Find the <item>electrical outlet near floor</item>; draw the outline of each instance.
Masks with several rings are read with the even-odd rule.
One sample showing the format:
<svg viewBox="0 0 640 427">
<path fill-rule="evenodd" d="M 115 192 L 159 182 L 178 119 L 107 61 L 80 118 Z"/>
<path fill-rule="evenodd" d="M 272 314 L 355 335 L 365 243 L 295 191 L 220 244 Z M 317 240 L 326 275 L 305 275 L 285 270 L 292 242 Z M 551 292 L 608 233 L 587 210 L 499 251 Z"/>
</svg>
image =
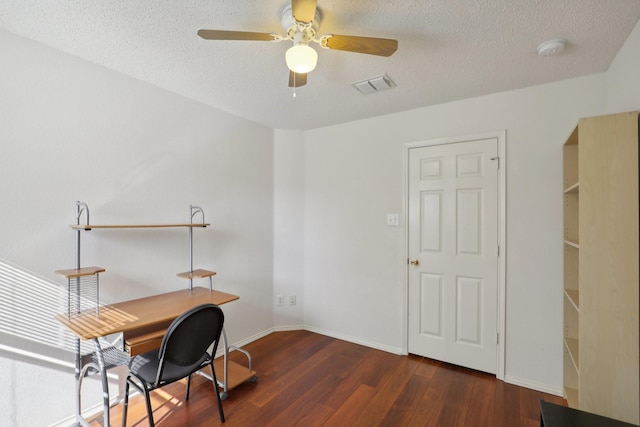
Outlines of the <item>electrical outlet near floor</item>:
<svg viewBox="0 0 640 427">
<path fill-rule="evenodd" d="M 296 305 L 296 295 L 290 295 L 289 298 L 289 304 L 292 305 Z"/>
<path fill-rule="evenodd" d="M 282 295 L 277 295 L 276 300 L 276 305 L 279 306 L 283 306 L 284 304 L 284 296 Z"/>
</svg>

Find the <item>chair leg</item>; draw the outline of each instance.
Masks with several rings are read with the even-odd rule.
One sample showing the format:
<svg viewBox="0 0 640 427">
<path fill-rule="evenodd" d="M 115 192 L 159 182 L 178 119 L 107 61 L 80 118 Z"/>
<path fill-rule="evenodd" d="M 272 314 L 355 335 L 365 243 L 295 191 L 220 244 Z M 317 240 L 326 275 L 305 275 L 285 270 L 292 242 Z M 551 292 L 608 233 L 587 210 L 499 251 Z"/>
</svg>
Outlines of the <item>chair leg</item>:
<svg viewBox="0 0 640 427">
<path fill-rule="evenodd" d="M 147 411 L 148 420 L 150 427 L 155 427 L 152 408 L 151 409 L 150 392 L 151 392 L 145 381 L 141 379 L 134 374 L 130 373 L 127 377 L 125 391 L 125 396 L 123 412 L 123 427 L 125 427 L 129 394 L 130 385 L 133 385 L 138 391 L 144 395 Z M 133 378 L 137 378 L 134 382 Z"/>
<path fill-rule="evenodd" d="M 129 377 L 127 377 L 125 383 L 126 381 L 125 389 L 125 393 L 123 405 L 122 423 L 122 427 L 126 427 L 126 423 L 128 410 L 129 388 L 130 389 Z"/>
<path fill-rule="evenodd" d="M 217 378 L 215 372 L 214 366 L 213 363 L 213 359 L 210 364 L 210 368 L 212 373 L 213 383 L 214 392 L 216 396 L 217 400 L 218 407 L 221 424 L 225 422 L 225 418 L 221 400 L 220 395 L 218 388 Z"/>
<path fill-rule="evenodd" d="M 190 374 L 187 378 L 186 392 L 186 396 L 185 400 L 189 400 L 190 388 L 191 376 Z"/>
<path fill-rule="evenodd" d="M 155 426 L 152 409 L 151 407 L 150 396 L 150 392 L 146 386 L 146 384 L 143 384 L 145 398 L 146 400 L 147 411 L 148 415 L 149 425 L 151 427 L 155 427 Z"/>
</svg>

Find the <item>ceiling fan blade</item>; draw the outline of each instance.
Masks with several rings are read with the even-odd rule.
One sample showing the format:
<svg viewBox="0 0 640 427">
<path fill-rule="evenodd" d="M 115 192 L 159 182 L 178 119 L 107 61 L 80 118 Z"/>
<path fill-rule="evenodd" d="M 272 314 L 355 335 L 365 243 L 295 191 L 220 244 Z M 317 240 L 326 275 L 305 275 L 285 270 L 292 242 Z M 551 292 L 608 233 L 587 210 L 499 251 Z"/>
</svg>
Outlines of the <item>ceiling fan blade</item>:
<svg viewBox="0 0 640 427">
<path fill-rule="evenodd" d="M 260 41 L 272 41 L 276 39 L 275 35 L 269 33 L 249 32 L 235 31 L 213 30 L 201 29 L 196 33 L 202 38 L 208 40 L 237 40 Z"/>
<path fill-rule="evenodd" d="M 342 35 L 329 35 L 322 38 L 327 40 L 322 45 L 327 48 L 332 49 L 352 52 L 389 57 L 397 50 L 398 44 L 397 40 L 393 39 L 389 39 L 366 37 Z"/>
<path fill-rule="evenodd" d="M 307 81 L 307 73 L 296 73 L 290 70 L 289 75 L 289 87 L 298 87 L 306 85 Z"/>
<path fill-rule="evenodd" d="M 292 14 L 295 19 L 300 22 L 307 23 L 311 22 L 314 19 L 317 5 L 317 0 L 291 0 L 292 10 Z"/>
</svg>

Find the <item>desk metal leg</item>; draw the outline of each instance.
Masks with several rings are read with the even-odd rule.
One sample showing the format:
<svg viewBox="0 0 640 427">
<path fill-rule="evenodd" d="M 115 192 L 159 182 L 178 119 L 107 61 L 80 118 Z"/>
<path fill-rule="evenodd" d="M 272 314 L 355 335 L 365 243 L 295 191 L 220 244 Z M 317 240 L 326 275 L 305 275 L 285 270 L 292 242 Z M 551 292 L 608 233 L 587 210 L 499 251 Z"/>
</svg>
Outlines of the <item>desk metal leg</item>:
<svg viewBox="0 0 640 427">
<path fill-rule="evenodd" d="M 104 426 L 110 426 L 110 410 L 110 404 L 108 384 L 107 371 L 105 363 L 104 358 L 103 352 L 99 342 L 98 338 L 95 338 L 94 341 L 99 369 L 100 373 L 103 391 L 103 400 L 104 422 Z"/>
<path fill-rule="evenodd" d="M 217 386 L 223 390 L 219 393 L 221 400 L 227 399 L 229 390 L 245 382 L 257 382 L 257 375 L 252 369 L 252 361 L 249 352 L 239 347 L 228 345 L 226 334 L 224 327 L 221 334 L 224 353 L 222 360 L 218 359 L 214 362 L 214 369 L 218 372 L 222 371 L 222 376 L 217 374 Z M 243 366 L 235 362 L 229 360 L 229 355 L 230 351 L 238 351 L 242 353 L 247 357 L 248 367 Z M 213 382 L 213 377 L 200 370 L 198 373 Z"/>
<path fill-rule="evenodd" d="M 222 380 L 218 379 L 218 386 L 222 388 L 221 399 L 224 400 L 228 397 L 228 391 L 238 385 L 247 381 L 252 382 L 257 381 L 257 375 L 252 369 L 252 360 L 248 351 L 238 347 L 228 345 L 225 329 L 223 327 L 222 334 L 222 341 L 224 348 L 224 355 L 222 363 L 223 375 Z M 229 360 L 229 355 L 230 351 L 238 351 L 244 354 L 247 358 L 248 366 L 244 367 L 239 364 Z M 214 362 L 214 366 L 220 367 L 219 363 Z M 232 372 L 230 377 L 230 366 Z"/>
<path fill-rule="evenodd" d="M 221 395 L 221 399 L 224 400 L 228 397 L 228 368 L 229 348 L 226 333 L 223 326 L 222 332 L 223 344 L 224 349 L 223 376 L 223 382 L 222 386 L 223 388 L 223 392 Z"/>
<path fill-rule="evenodd" d="M 76 344 L 76 368 L 75 372 L 76 382 L 76 421 L 78 425 L 88 427 L 89 424 L 82 414 L 82 405 L 81 398 L 82 382 L 87 375 L 93 373 L 99 373 L 101 378 L 103 405 L 103 426 L 110 426 L 110 404 L 109 387 L 107 374 L 107 370 L 112 367 L 127 363 L 129 357 L 124 353 L 111 347 L 103 349 L 98 338 L 94 339 L 95 352 L 91 354 L 81 355 L 80 343 L 79 339 Z"/>
<path fill-rule="evenodd" d="M 81 397 L 82 383 L 85 376 L 86 376 L 89 369 L 100 371 L 103 375 L 103 390 L 106 377 L 106 372 L 101 371 L 99 366 L 93 363 L 89 363 L 83 364 L 83 358 L 81 354 L 80 340 L 76 339 L 76 365 L 75 369 L 76 391 L 76 422 L 81 426 L 89 427 L 89 424 L 82 414 L 82 401 Z M 108 426 L 108 411 L 105 418 L 106 422 L 105 426 Z M 97 350 L 100 346 L 96 339 L 95 341 Z M 107 400 L 108 398 L 108 388 L 107 390 Z"/>
<path fill-rule="evenodd" d="M 224 328 L 222 330 L 222 342 L 224 351 L 223 360 L 223 370 L 222 379 L 218 374 L 217 378 L 218 378 L 216 386 L 222 388 L 222 392 L 219 393 L 221 400 L 225 400 L 228 396 L 229 383 L 228 368 L 229 346 L 227 345 L 227 341 L 226 334 Z M 211 381 L 213 381 L 213 376 L 211 376 L 202 371 L 198 371 L 198 374 L 206 378 Z M 218 363 L 214 363 L 214 370 L 216 365 L 220 368 Z"/>
<path fill-rule="evenodd" d="M 83 380 L 87 373 L 90 368 L 100 373 L 103 391 L 104 417 L 104 426 L 110 426 L 108 378 L 107 375 L 103 352 L 97 337 L 94 341 L 96 352 L 96 358 L 99 364 L 91 363 L 87 363 L 83 365 L 83 359 L 81 354 L 79 340 L 76 346 L 77 351 L 76 356 L 76 420 L 79 425 L 88 427 L 89 424 L 82 414 L 81 392 Z"/>
<path fill-rule="evenodd" d="M 75 371 L 76 399 L 76 421 L 82 425 L 84 420 L 82 417 L 81 392 L 81 388 L 82 378 L 81 376 L 82 362 L 80 346 L 80 339 L 76 337 L 75 348 L 76 352 L 75 363 Z"/>
</svg>

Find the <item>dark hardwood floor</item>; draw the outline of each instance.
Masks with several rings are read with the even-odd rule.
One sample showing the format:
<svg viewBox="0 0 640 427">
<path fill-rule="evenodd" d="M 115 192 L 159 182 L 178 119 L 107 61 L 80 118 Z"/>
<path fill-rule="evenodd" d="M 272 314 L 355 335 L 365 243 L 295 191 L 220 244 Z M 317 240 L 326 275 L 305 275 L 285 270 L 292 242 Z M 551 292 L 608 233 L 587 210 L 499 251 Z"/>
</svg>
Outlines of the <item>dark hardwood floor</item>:
<svg viewBox="0 0 640 427">
<path fill-rule="evenodd" d="M 415 356 L 399 356 L 306 331 L 275 332 L 246 346 L 251 355 L 259 380 L 255 383 L 246 383 L 230 391 L 228 399 L 223 402 L 227 426 L 412 426 L 539 427 L 539 399 L 566 405 L 560 397 L 504 383 L 490 375 Z M 212 384 L 201 376 L 194 376 L 189 402 L 184 402 L 185 382 L 180 382 L 152 392 L 152 405 L 157 426 L 220 426 Z M 147 426 L 145 405 L 141 396 L 136 396 L 130 403 L 127 426 Z M 112 425 L 121 425 L 122 404 L 111 409 Z M 243 356 L 235 351 L 231 358 L 244 364 Z M 102 417 L 98 416 L 91 425 L 101 425 Z"/>
</svg>

